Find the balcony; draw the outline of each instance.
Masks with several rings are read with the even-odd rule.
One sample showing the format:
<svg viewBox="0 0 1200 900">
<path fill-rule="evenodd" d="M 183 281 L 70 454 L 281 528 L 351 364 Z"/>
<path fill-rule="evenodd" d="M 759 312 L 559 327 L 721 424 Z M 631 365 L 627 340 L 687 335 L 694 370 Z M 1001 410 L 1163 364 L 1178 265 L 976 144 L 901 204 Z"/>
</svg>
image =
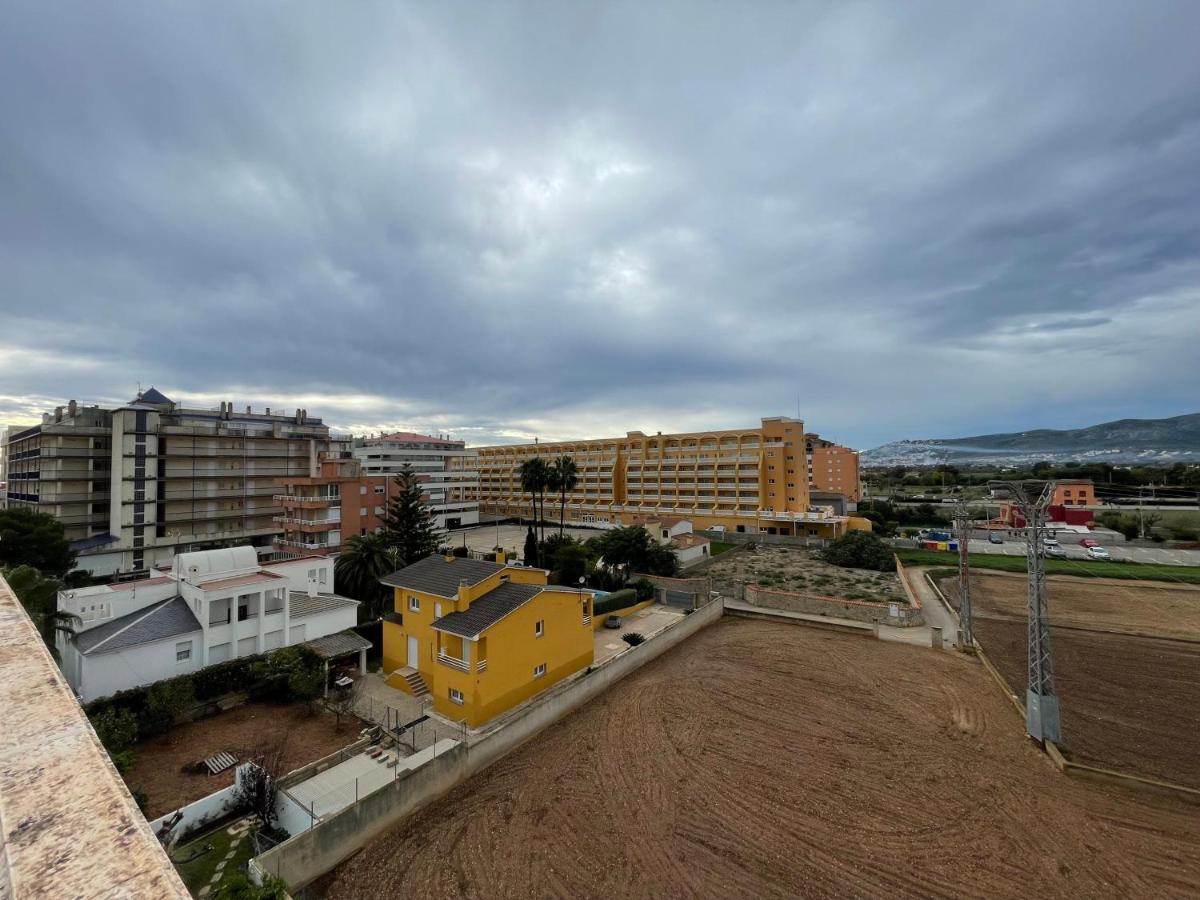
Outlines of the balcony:
<svg viewBox="0 0 1200 900">
<path fill-rule="evenodd" d="M 451 668 L 464 672 L 469 672 L 471 671 L 469 662 L 456 657 L 448 655 L 443 651 L 439 649 L 438 660 L 439 664 L 445 665 Z"/>
</svg>

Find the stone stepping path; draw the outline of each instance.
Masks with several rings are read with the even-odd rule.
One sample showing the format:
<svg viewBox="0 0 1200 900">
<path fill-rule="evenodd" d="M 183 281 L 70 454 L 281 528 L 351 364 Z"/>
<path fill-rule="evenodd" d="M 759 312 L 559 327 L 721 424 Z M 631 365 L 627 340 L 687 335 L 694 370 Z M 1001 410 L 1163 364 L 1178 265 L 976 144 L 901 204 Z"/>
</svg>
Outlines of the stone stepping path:
<svg viewBox="0 0 1200 900">
<path fill-rule="evenodd" d="M 252 817 L 240 820 L 227 828 L 225 832 L 233 838 L 227 852 L 222 860 L 218 862 L 209 884 L 199 888 L 198 897 L 202 899 L 207 897 L 224 876 L 224 869 L 232 860 L 237 852 L 238 846 L 257 821 Z"/>
</svg>

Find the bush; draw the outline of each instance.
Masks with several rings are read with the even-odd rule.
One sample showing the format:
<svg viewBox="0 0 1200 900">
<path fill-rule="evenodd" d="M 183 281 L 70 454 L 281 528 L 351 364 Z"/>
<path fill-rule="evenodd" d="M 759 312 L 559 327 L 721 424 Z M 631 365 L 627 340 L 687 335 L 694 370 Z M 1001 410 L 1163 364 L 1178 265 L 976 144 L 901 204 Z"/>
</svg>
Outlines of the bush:
<svg viewBox="0 0 1200 900">
<path fill-rule="evenodd" d="M 631 646 L 636 646 L 645 642 L 644 636 L 636 632 L 629 632 L 622 635 L 622 639 Z"/>
<path fill-rule="evenodd" d="M 136 758 L 133 750 L 123 750 L 125 751 L 115 752 L 110 751 L 110 758 L 118 772 L 123 776 L 132 768 Z"/>
<path fill-rule="evenodd" d="M 114 756 L 128 750 L 137 742 L 138 734 L 137 719 L 128 709 L 117 709 L 109 707 L 92 719 L 92 725 L 105 749 Z"/>
<path fill-rule="evenodd" d="M 637 595 L 635 589 L 627 588 L 612 593 L 598 601 L 594 602 L 593 611 L 594 615 L 604 615 L 637 603 Z"/>
<path fill-rule="evenodd" d="M 136 789 L 131 791 L 132 796 L 136 803 L 139 809 L 144 815 L 148 804 L 148 797 L 145 792 Z"/>
<path fill-rule="evenodd" d="M 138 723 L 138 732 L 143 738 L 166 732 L 180 716 L 196 705 L 196 698 L 191 679 L 187 677 L 180 677 L 152 684 L 147 691 L 145 709 Z"/>
<path fill-rule="evenodd" d="M 642 601 L 652 599 L 655 595 L 656 588 L 652 582 L 647 579 L 643 578 L 635 582 L 632 587 L 635 590 L 638 601 Z"/>
<path fill-rule="evenodd" d="M 892 550 L 875 534 L 863 531 L 852 531 L 828 546 L 822 553 L 822 558 L 830 564 L 845 568 L 852 568 L 882 571 L 888 571 L 895 568 Z"/>
</svg>

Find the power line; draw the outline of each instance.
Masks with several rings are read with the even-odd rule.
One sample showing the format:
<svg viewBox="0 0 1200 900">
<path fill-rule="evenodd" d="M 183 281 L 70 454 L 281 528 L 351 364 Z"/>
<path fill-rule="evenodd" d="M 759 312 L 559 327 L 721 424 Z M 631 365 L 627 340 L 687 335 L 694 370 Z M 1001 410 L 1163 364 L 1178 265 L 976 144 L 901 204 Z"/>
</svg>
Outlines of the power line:
<svg viewBox="0 0 1200 900">
<path fill-rule="evenodd" d="M 954 518 L 957 532 L 959 556 L 959 613 L 960 625 L 959 648 L 968 653 L 974 646 L 973 637 L 972 605 L 970 595 L 968 552 L 973 520 L 964 502 L 960 501 L 956 506 Z"/>
</svg>

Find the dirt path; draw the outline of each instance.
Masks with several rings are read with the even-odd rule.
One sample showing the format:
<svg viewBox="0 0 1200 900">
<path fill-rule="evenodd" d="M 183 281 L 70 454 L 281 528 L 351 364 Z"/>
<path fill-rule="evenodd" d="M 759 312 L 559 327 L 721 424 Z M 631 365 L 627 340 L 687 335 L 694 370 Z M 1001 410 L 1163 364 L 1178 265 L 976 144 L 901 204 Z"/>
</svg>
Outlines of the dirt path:
<svg viewBox="0 0 1200 900">
<path fill-rule="evenodd" d="M 975 661 L 813 629 L 728 617 L 615 686 L 609 692 L 371 844 L 317 886 L 331 899 L 388 896 L 539 897 L 714 896 L 727 897 L 1006 897 L 1195 896 L 1200 890 L 1200 830 L 1195 809 L 1168 799 L 1150 800 L 1066 779 L 1030 746 L 1012 709 Z"/>
</svg>

